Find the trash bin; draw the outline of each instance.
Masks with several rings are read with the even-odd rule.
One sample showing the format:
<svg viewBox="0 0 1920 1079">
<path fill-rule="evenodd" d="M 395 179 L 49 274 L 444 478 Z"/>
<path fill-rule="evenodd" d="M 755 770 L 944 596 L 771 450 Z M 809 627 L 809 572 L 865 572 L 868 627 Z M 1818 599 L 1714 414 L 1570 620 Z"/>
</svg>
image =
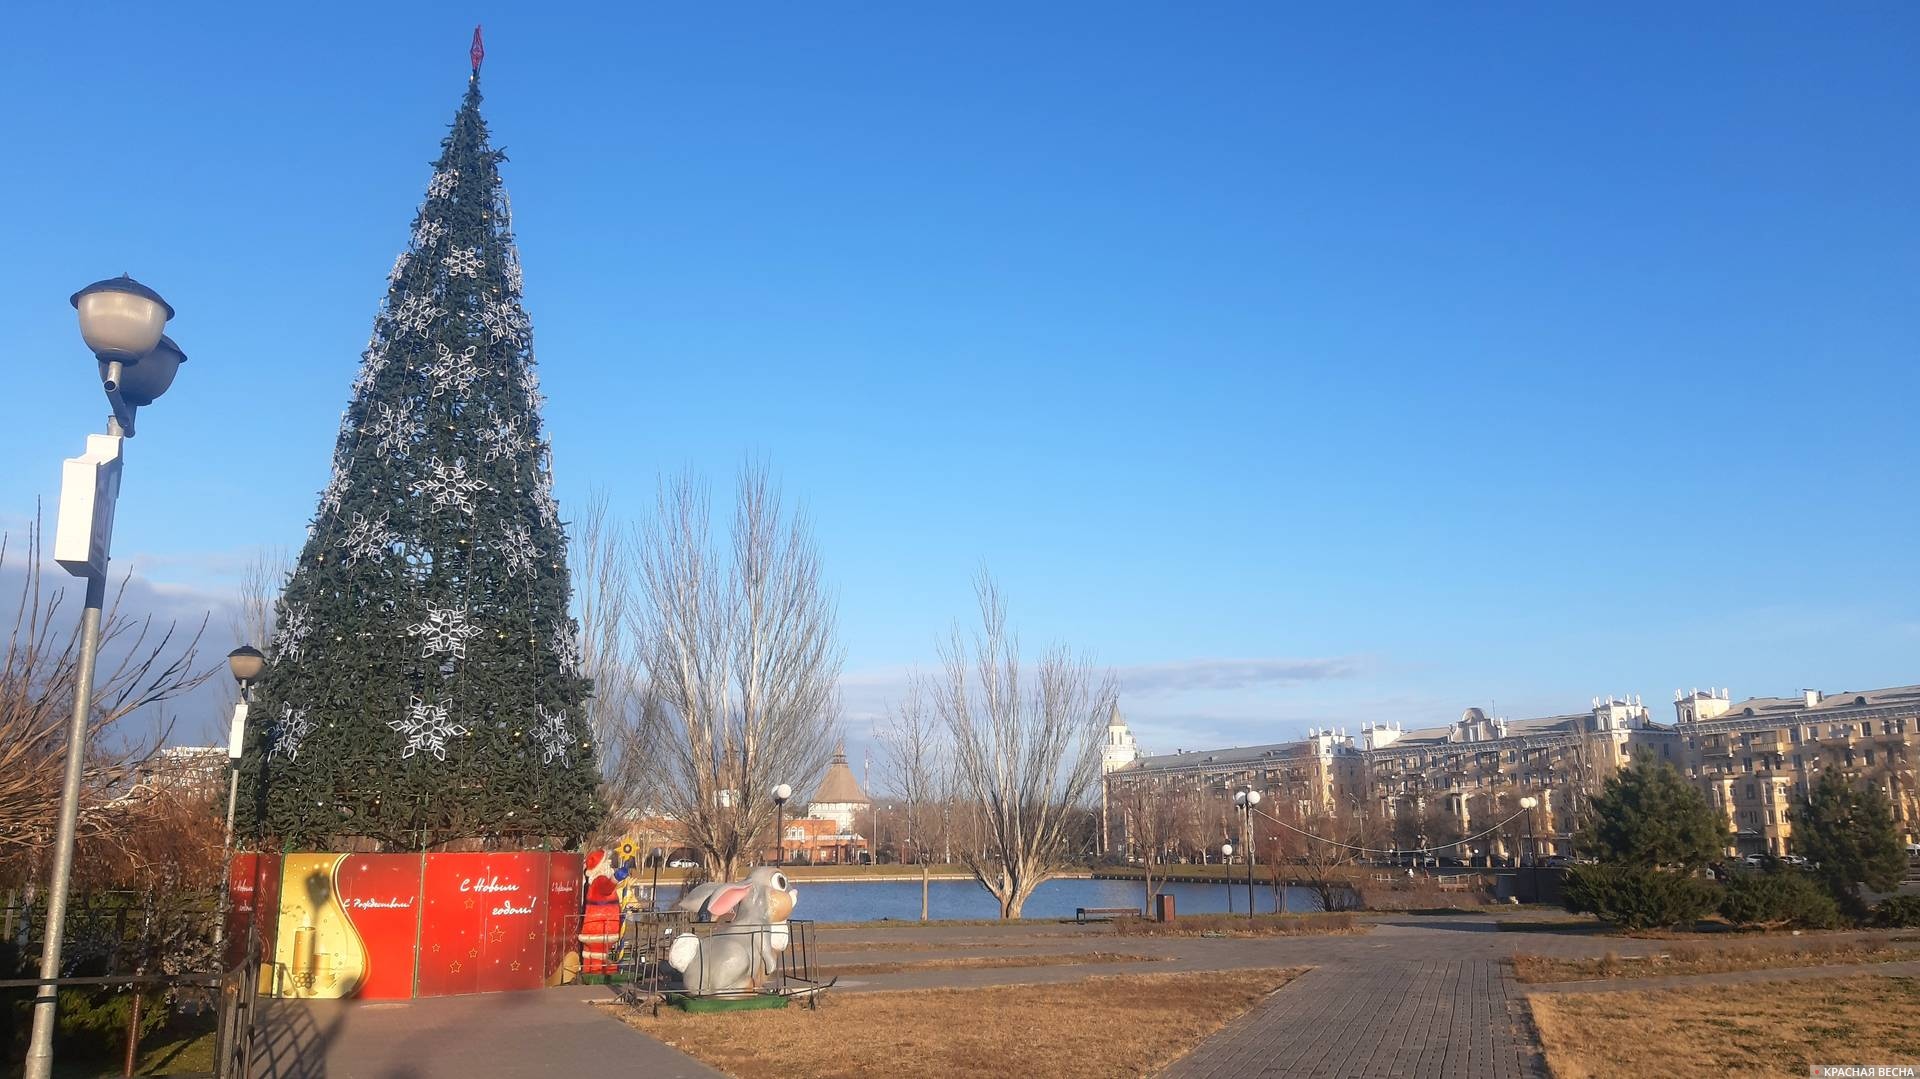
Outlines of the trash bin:
<svg viewBox="0 0 1920 1079">
<path fill-rule="evenodd" d="M 1155 896 L 1155 920 L 1161 922 L 1172 922 L 1175 918 L 1175 898 L 1172 894 L 1162 893 Z"/>
</svg>

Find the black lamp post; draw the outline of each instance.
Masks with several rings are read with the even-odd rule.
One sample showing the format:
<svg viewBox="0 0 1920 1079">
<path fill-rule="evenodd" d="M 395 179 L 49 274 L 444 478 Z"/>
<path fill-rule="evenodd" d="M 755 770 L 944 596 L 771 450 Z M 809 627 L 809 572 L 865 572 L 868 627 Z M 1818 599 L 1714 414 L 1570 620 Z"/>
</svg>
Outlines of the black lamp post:
<svg viewBox="0 0 1920 1079">
<path fill-rule="evenodd" d="M 1229 909 L 1227 913 L 1232 914 L 1233 888 L 1231 876 L 1231 864 L 1230 860 L 1234 849 L 1231 843 L 1223 843 L 1220 848 L 1220 852 L 1223 859 L 1223 869 L 1225 873 L 1226 895 Z"/>
<path fill-rule="evenodd" d="M 776 786 L 772 792 L 776 807 L 776 834 L 777 850 L 776 865 L 784 866 L 784 806 L 793 793 L 790 785 L 783 783 Z"/>
<path fill-rule="evenodd" d="M 1520 804 L 1527 814 L 1527 872 L 1530 883 L 1529 891 L 1530 895 L 1529 902 L 1538 903 L 1538 859 L 1534 835 L 1534 809 L 1540 803 L 1537 797 L 1529 795 L 1520 799 Z"/>
<path fill-rule="evenodd" d="M 653 869 L 652 882 L 650 890 L 650 911 L 658 911 L 658 884 L 661 865 L 664 860 L 665 849 L 659 847 L 655 847 L 650 850 L 649 859 Z"/>
<path fill-rule="evenodd" d="M 1248 786 L 1235 793 L 1234 802 L 1243 817 L 1243 840 L 1246 844 L 1247 878 L 1247 914 L 1250 920 L 1254 914 L 1254 866 L 1256 849 L 1253 833 L 1253 820 L 1254 808 L 1261 799 L 1261 793 Z"/>
</svg>

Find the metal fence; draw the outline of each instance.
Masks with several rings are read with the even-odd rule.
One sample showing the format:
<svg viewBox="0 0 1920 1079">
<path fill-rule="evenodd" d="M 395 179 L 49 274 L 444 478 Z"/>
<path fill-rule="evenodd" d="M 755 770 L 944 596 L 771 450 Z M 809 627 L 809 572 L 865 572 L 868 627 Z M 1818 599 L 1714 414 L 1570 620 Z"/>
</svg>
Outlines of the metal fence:
<svg viewBox="0 0 1920 1079">
<path fill-rule="evenodd" d="M 219 955 L 221 927 L 218 896 L 127 891 L 100 891 L 73 895 L 68 906 L 60 977 L 0 979 L 0 1001 L 29 1002 L 44 986 L 97 993 L 129 993 L 132 997 L 124 1046 L 127 1075 L 138 1059 L 142 1018 L 157 1008 L 184 1015 L 215 1013 L 216 1061 L 213 1076 L 243 1076 L 257 1008 L 256 990 L 245 975 L 259 953 L 223 972 Z M 0 938 L 25 970 L 34 970 L 45 941 L 45 903 L 19 900 L 0 907 Z"/>
</svg>

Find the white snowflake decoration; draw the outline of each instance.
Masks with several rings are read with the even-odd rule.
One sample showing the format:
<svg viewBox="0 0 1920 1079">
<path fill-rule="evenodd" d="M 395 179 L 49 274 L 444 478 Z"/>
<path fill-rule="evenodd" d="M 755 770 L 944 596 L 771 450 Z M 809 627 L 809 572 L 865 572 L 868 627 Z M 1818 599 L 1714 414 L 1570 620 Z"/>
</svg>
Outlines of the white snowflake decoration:
<svg viewBox="0 0 1920 1079">
<path fill-rule="evenodd" d="M 516 246 L 509 244 L 506 251 L 505 279 L 510 291 L 515 294 L 523 293 L 524 277 Z"/>
<path fill-rule="evenodd" d="M 363 353 L 362 364 L 351 388 L 355 396 L 363 396 L 372 389 L 379 373 L 385 366 L 387 358 L 385 350 L 370 343 L 368 350 Z"/>
<path fill-rule="evenodd" d="M 392 729 L 408 737 L 401 754 L 403 758 L 408 758 L 423 750 L 432 754 L 436 759 L 445 762 L 448 739 L 468 735 L 466 727 L 450 721 L 448 701 L 426 706 L 417 695 L 412 698 L 406 717 L 389 721 L 387 725 Z"/>
<path fill-rule="evenodd" d="M 572 620 L 564 618 L 556 626 L 552 642 L 554 650 L 564 672 L 577 675 L 581 660 L 581 652 Z"/>
<path fill-rule="evenodd" d="M 340 511 L 347 475 L 336 460 L 334 468 L 327 485 L 320 495 L 318 510 L 320 519 L 330 519 Z"/>
<path fill-rule="evenodd" d="M 291 703 L 285 705 L 281 719 L 273 725 L 269 759 L 284 754 L 289 761 L 296 761 L 301 745 L 314 726 L 307 709 L 295 709 Z"/>
<path fill-rule="evenodd" d="M 346 566 L 354 566 L 361 560 L 375 560 L 389 553 L 400 538 L 397 532 L 388 527 L 389 513 L 384 512 L 376 519 L 371 520 L 355 511 L 346 535 L 334 545 L 346 551 Z"/>
<path fill-rule="evenodd" d="M 469 345 L 457 354 L 443 343 L 436 343 L 436 359 L 421 370 L 430 384 L 430 396 L 437 398 L 449 391 L 459 394 L 465 394 L 479 376 L 477 363 L 477 345 Z"/>
<path fill-rule="evenodd" d="M 456 248 L 450 251 L 443 261 L 447 274 L 451 277 L 478 277 L 483 264 L 479 246 Z"/>
<path fill-rule="evenodd" d="M 436 172 L 431 179 L 427 189 L 427 198 L 444 198 L 451 194 L 459 178 L 459 170 L 450 169 Z"/>
<path fill-rule="evenodd" d="M 521 522 L 514 522 L 506 526 L 503 540 L 499 548 L 506 561 L 509 574 L 515 577 L 524 576 L 530 578 L 534 576 L 536 563 L 543 555 L 535 545 L 529 527 Z"/>
<path fill-rule="evenodd" d="M 379 402 L 375 407 L 363 430 L 364 436 L 372 441 L 381 454 L 388 457 L 404 455 L 422 431 L 422 425 L 404 405 L 396 406 L 387 402 Z"/>
<path fill-rule="evenodd" d="M 437 219 L 424 218 L 417 225 L 412 236 L 412 250 L 422 253 L 429 251 L 446 233 L 445 225 Z"/>
<path fill-rule="evenodd" d="M 484 459 L 489 462 L 511 453 L 517 448 L 523 437 L 517 419 L 503 419 L 496 416 L 478 431 L 478 438 L 485 448 Z"/>
<path fill-rule="evenodd" d="M 540 388 L 540 379 L 530 357 L 528 363 L 523 368 L 517 382 L 525 397 L 526 407 L 529 413 L 537 415 L 540 411 L 544 401 Z"/>
<path fill-rule="evenodd" d="M 480 318 L 482 326 L 488 330 L 491 342 L 496 342 L 507 339 L 519 344 L 527 332 L 525 315 L 517 305 L 502 301 L 487 301 L 483 306 Z"/>
<path fill-rule="evenodd" d="M 412 488 L 414 494 L 431 497 L 436 507 L 453 507 L 469 515 L 475 512 L 476 506 L 471 496 L 476 492 L 487 489 L 487 485 L 482 481 L 467 475 L 464 461 L 457 460 L 450 465 L 435 457 L 428 465 L 429 476 L 415 482 Z"/>
<path fill-rule="evenodd" d="M 479 628 L 468 622 L 468 610 L 464 607 L 440 608 L 428 603 L 426 617 L 420 622 L 409 626 L 407 631 L 410 636 L 422 638 L 421 651 L 423 659 L 441 655 L 450 655 L 453 659 L 462 660 L 466 659 L 466 641 L 480 632 Z"/>
<path fill-rule="evenodd" d="M 533 493 L 536 509 L 545 523 L 551 528 L 559 528 L 558 505 L 553 493 L 550 475 L 543 472 L 538 477 L 535 483 Z"/>
<path fill-rule="evenodd" d="M 427 333 L 435 319 L 445 314 L 444 310 L 436 307 L 427 299 L 408 292 L 403 294 L 400 304 L 390 312 L 390 319 L 397 333 L 422 336 Z"/>
<path fill-rule="evenodd" d="M 544 706 L 536 706 L 536 722 L 532 732 L 534 739 L 542 750 L 542 764 L 549 764 L 558 756 L 564 765 L 570 768 L 571 760 L 568 751 L 572 743 L 572 733 L 564 710 L 551 711 Z"/>
<path fill-rule="evenodd" d="M 290 609 L 284 612 L 281 620 L 278 650 L 280 658 L 290 661 L 297 661 L 304 648 L 304 644 L 312 629 L 311 617 L 305 609 Z"/>
</svg>

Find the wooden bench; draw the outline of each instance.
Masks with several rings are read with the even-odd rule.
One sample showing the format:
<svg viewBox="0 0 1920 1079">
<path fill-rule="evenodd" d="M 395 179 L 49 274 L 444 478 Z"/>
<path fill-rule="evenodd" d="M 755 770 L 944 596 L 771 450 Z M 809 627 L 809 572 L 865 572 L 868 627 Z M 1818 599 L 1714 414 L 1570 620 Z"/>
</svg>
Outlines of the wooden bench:
<svg viewBox="0 0 1920 1079">
<path fill-rule="evenodd" d="M 1076 922 L 1083 923 L 1090 921 L 1103 921 L 1121 918 L 1139 918 L 1144 915 L 1138 908 L 1126 907 L 1088 908 L 1082 907 L 1076 909 Z"/>
</svg>

